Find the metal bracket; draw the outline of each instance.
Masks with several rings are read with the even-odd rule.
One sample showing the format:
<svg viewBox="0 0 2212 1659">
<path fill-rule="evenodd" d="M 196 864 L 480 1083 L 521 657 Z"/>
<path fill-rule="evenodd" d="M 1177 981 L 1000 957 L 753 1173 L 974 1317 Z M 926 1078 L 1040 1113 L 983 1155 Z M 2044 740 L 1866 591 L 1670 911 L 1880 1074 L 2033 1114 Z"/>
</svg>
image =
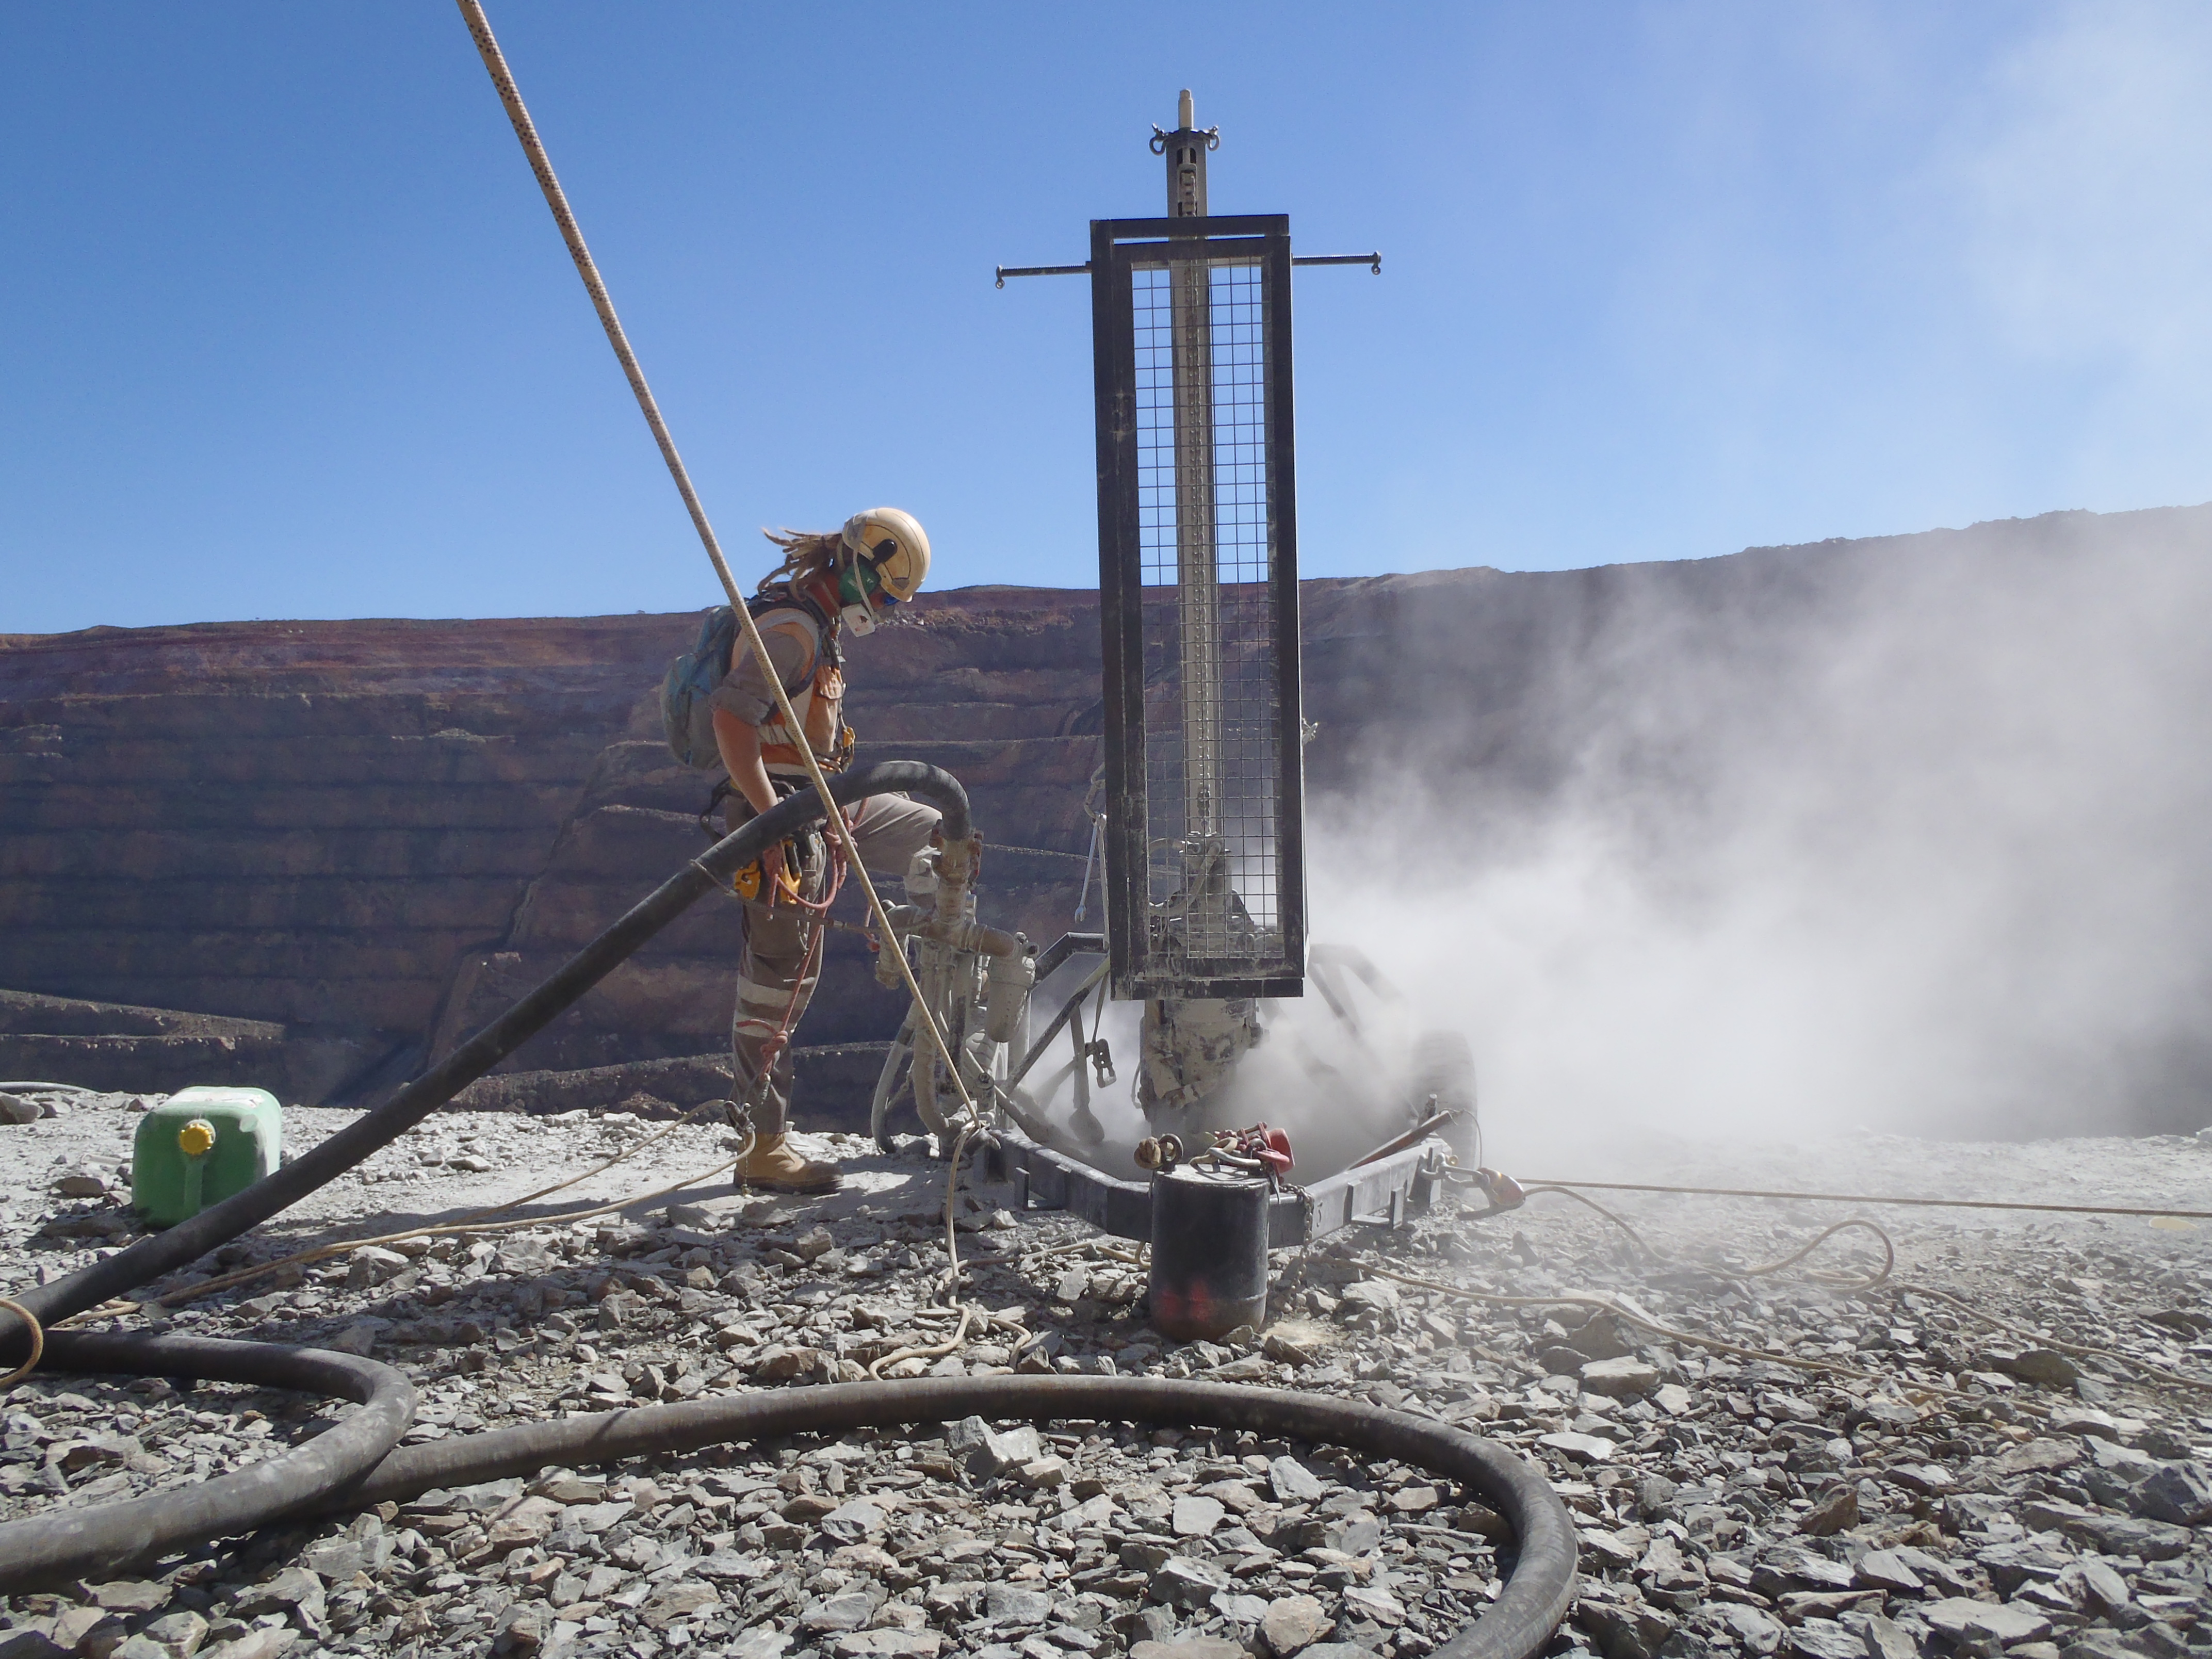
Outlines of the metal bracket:
<svg viewBox="0 0 2212 1659">
<path fill-rule="evenodd" d="M 1021 267 L 1006 267 L 1002 265 L 995 268 L 996 280 L 994 286 L 1003 289 L 1007 276 L 1018 277 L 1089 274 L 1091 270 L 1091 263 L 1075 265 Z"/>
<path fill-rule="evenodd" d="M 995 266 L 995 287 L 1003 289 L 1007 277 L 1019 277 L 1091 274 L 1093 268 L 1090 261 L 1080 264 L 1024 267 Z M 1374 275 L 1382 274 L 1380 251 L 1363 254 L 1293 256 L 1290 263 L 1294 266 L 1340 265 L 1368 265 Z"/>
<path fill-rule="evenodd" d="M 1269 1248 L 1284 1249 L 1306 1244 L 1362 1222 L 1398 1227 L 1431 1206 L 1450 1151 L 1443 1142 L 1431 1138 L 1387 1158 L 1340 1172 L 1303 1187 L 1286 1187 L 1269 1197 Z M 1016 1182 L 1024 1207 L 1066 1211 L 1112 1236 L 1147 1242 L 1152 1234 L 1150 1182 L 1121 1180 L 1033 1141 L 1011 1126 L 999 1132 L 999 1145 L 986 1155 L 991 1180 Z"/>
</svg>

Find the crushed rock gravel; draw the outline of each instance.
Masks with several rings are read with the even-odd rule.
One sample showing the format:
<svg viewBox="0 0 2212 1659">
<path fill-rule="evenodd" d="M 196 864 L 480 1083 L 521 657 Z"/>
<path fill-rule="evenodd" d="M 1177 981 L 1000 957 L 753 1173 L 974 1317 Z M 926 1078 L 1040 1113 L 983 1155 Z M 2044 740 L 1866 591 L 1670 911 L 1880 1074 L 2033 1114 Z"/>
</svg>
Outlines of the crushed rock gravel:
<svg viewBox="0 0 2212 1659">
<path fill-rule="evenodd" d="M 898 1360 L 890 1374 L 1060 1370 L 1214 1377 L 1352 1396 L 1486 1433 L 1542 1467 L 1577 1519 L 1584 1579 L 1553 1653 L 1808 1659 L 2178 1659 L 2212 1650 L 2212 1395 L 2148 1379 L 2145 1365 L 2212 1379 L 2212 1228 L 2169 1220 L 1983 1215 L 1605 1194 L 1659 1253 L 1556 1196 L 1480 1220 L 1443 1206 L 1398 1231 L 1364 1227 L 1276 1260 L 1268 1328 L 1223 1344 L 1167 1345 L 1143 1324 L 1141 1251 L 987 1189 L 959 1201 L 967 1297 L 994 1316 L 957 1354 Z M 504 1480 L 204 1547 L 131 1580 L 0 1601 L 0 1659 L 270 1659 L 276 1654 L 731 1656 L 742 1659 L 1419 1659 L 1475 1617 L 1512 1570 L 1511 1539 L 1472 1495 L 1418 1469 L 1253 1434 L 970 1421 L 928 1431 L 796 1438 Z M 345 1347 L 404 1367 L 422 1393 L 412 1441 L 645 1401 L 855 1378 L 896 1350 L 943 1342 L 943 1169 L 918 1141 L 888 1157 L 853 1139 L 801 1137 L 806 1151 L 844 1158 L 847 1188 L 828 1200 L 763 1200 L 705 1185 L 634 1211 L 483 1238 L 408 1239 L 175 1307 L 169 1329 Z M 0 1519 L 203 1480 L 322 1432 L 350 1406 L 240 1388 L 36 1375 L 0 1397 Z M 1969 1146 L 1863 1138 L 1828 1147 L 1692 1149 L 1638 1158 L 1638 1178 L 2203 1206 L 2212 1148 L 2172 1138 Z M 432 1225 L 586 1168 L 657 1128 L 619 1115 L 441 1116 L 296 1211 L 155 1291 L 334 1239 Z M 54 1115 L 0 1126 L 0 1243 L 15 1283 L 53 1278 L 125 1240 L 131 1098 L 76 1097 Z M 664 1186 L 727 1158 L 720 1127 L 700 1126 L 524 1213 L 543 1214 Z M 1897 1282 L 1860 1290 L 1814 1279 L 1880 1265 L 1864 1237 L 1841 1235 L 1797 1271 L 1745 1278 L 1844 1214 L 1864 1212 L 1897 1240 Z M 1669 1341 L 1560 1298 L 1593 1292 L 1751 1356 Z M 286 1130 L 295 1151 L 355 1115 L 293 1109 Z M 1540 1303 L 1496 1306 L 1410 1287 L 1387 1272 Z M 2008 1322 L 1994 1328 L 1931 1289 Z"/>
</svg>

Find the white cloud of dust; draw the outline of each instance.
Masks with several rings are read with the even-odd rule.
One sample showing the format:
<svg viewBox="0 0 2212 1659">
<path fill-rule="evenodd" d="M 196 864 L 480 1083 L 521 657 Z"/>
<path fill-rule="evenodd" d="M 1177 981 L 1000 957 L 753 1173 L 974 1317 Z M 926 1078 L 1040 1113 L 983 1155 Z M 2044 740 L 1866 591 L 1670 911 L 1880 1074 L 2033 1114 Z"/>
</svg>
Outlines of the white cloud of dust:
<svg viewBox="0 0 2212 1659">
<path fill-rule="evenodd" d="M 1394 772 L 1363 793 L 1315 803 L 1310 860 L 1313 936 L 1364 950 L 1406 994 L 1389 1043 L 1424 1027 L 1465 1031 L 1476 1054 L 1489 1158 L 1532 1174 L 1623 1167 L 1656 1138 L 1799 1139 L 1856 1128 L 1970 1137 L 2195 1127 L 2212 1120 L 2212 508 L 2097 519 L 2080 514 L 1918 538 L 1775 551 L 1620 577 L 1627 594 L 1551 660 L 1557 778 L 1538 791 L 1504 787 L 1479 765 Z M 1238 1086 L 1260 1115 L 1327 1128 L 1342 1115 L 1342 1090 L 1300 1084 L 1333 1024 L 1322 1002 L 1288 1003 Z"/>
</svg>

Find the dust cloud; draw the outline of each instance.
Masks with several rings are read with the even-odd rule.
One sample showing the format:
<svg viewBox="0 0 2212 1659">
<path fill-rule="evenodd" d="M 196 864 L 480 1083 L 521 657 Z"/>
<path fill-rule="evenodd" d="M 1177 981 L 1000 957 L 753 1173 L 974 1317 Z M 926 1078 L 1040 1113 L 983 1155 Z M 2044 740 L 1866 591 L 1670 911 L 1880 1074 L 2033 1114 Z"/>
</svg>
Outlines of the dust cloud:
<svg viewBox="0 0 2212 1659">
<path fill-rule="evenodd" d="M 1284 1004 L 1228 1106 L 1332 1135 L 1350 1115 L 1385 1121 L 1402 1086 L 1405 1034 L 1437 1027 L 1465 1032 L 1476 1057 L 1489 1161 L 1535 1173 L 1626 1168 L 1668 1142 L 1720 1137 L 1796 1142 L 1861 1131 L 1981 1138 L 2197 1129 L 2212 1116 L 2212 512 L 2192 510 L 2099 518 L 2076 514 L 1943 535 L 1768 552 L 1755 603 L 1656 579 L 1611 609 L 1547 669 L 1557 770 L 1539 789 L 1502 782 L 1480 766 L 1395 766 L 1313 805 L 1310 888 L 1314 939 L 1358 946 L 1401 991 L 1361 1087 L 1309 1062 L 1341 1034 L 1321 999 Z M 1446 728 L 1479 709 L 1430 709 Z"/>
</svg>

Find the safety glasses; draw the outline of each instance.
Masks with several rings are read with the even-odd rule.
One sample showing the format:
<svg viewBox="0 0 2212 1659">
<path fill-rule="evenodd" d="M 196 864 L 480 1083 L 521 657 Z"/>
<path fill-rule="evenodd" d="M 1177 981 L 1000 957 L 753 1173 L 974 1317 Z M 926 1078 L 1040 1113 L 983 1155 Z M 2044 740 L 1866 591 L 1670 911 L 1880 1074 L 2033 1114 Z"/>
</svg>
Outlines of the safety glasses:
<svg viewBox="0 0 2212 1659">
<path fill-rule="evenodd" d="M 870 600 L 885 606 L 895 606 L 902 602 L 897 597 L 884 590 L 877 561 L 864 553 L 855 561 L 863 592 Z"/>
</svg>

